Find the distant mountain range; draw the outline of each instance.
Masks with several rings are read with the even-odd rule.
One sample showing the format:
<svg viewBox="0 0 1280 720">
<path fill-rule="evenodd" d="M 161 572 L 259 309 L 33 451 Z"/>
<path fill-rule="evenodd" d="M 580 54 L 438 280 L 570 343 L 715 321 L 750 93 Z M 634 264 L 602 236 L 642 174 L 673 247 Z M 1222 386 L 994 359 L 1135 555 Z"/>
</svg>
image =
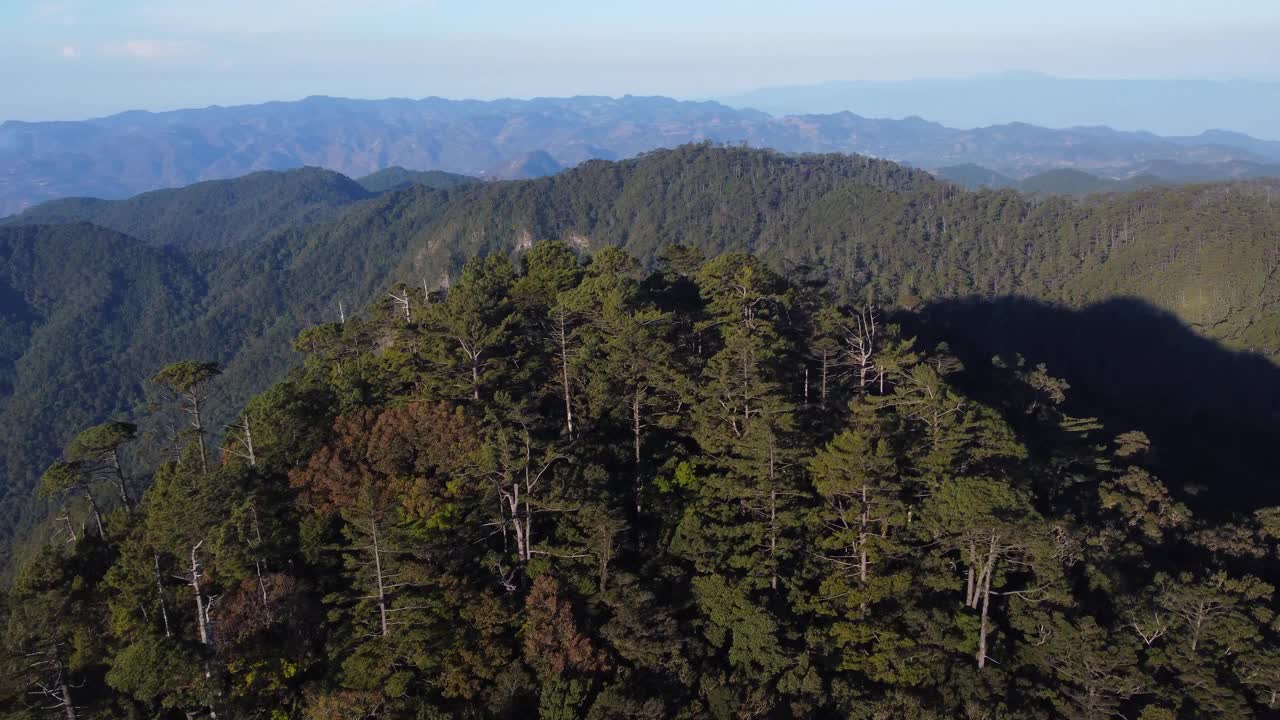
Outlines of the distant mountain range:
<svg viewBox="0 0 1280 720">
<path fill-rule="evenodd" d="M 933 171 L 935 175 L 970 189 L 1012 189 L 1029 194 L 1083 196 L 1096 193 L 1126 192 L 1155 186 L 1280 177 L 1280 164 L 1262 164 L 1246 162 L 1234 162 L 1193 165 L 1158 160 L 1136 168 L 1133 174 L 1121 179 L 1106 177 L 1071 168 L 1049 170 L 1019 180 L 988 168 L 973 164 L 964 164 L 939 168 Z"/>
<path fill-rule="evenodd" d="M 923 116 L 954 127 L 979 127 L 1019 121 L 1050 127 L 1088 126 L 1105 122 L 1112 127 L 1178 136 L 1194 135 L 1207 128 L 1228 128 L 1279 141 L 1280 128 L 1274 120 L 1280 112 L 1280 83 L 1236 80 L 1180 79 L 1099 79 L 1063 78 L 1028 72 L 1010 72 L 975 77 L 878 81 L 839 82 L 767 88 L 719 99 L 733 107 L 750 107 L 780 115 L 852 111 L 872 117 Z"/>
<path fill-rule="evenodd" d="M 1068 169 L 1122 181 L 1146 175 L 1166 182 L 1206 181 L 1280 175 L 1280 143 L 1218 130 L 1191 137 L 1168 137 L 1096 127 L 1055 130 L 1019 123 L 961 130 L 913 117 L 899 120 L 871 119 L 850 113 L 776 116 L 717 103 L 630 96 L 621 98 L 587 97 L 481 102 L 438 99 L 370 101 L 315 97 L 299 101 L 157 113 L 133 112 L 81 122 L 7 122 L 0 126 L 0 215 L 14 213 L 39 202 L 68 197 L 121 198 L 152 190 L 244 175 L 256 171 L 318 166 L 358 178 L 395 165 L 415 171 L 442 171 L 486 178 L 517 179 L 549 175 L 588 159 L 621 159 L 656 149 L 705 140 L 775 149 L 787 153 L 860 153 L 932 170 L 970 163 L 1018 181 L 1043 172 Z"/>
</svg>

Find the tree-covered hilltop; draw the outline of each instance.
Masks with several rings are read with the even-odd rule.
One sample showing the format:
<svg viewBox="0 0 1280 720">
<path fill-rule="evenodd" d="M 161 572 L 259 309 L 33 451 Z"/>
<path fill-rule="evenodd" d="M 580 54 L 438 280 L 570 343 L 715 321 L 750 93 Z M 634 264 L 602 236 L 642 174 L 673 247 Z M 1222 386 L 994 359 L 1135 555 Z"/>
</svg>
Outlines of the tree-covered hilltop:
<svg viewBox="0 0 1280 720">
<path fill-rule="evenodd" d="M 234 373 L 213 402 L 214 427 L 220 427 L 234 408 L 281 377 L 297 359 L 288 343 L 300 328 L 359 310 L 384 292 L 392 270 L 425 224 L 449 201 L 449 193 L 414 189 L 404 197 L 378 197 L 360 204 L 334 225 L 293 228 L 225 252 L 187 253 L 177 246 L 156 247 L 89 224 L 0 227 L 0 365 L 0 554 L 2 570 L 14 559 L 13 543 L 36 531 L 37 542 L 49 533 L 47 511 L 33 490 L 41 470 L 82 426 L 133 413 L 150 401 L 144 381 L 157 366 L 192 353 L 219 362 Z M 387 211 L 391 205 L 405 214 L 397 217 Z"/>
<path fill-rule="evenodd" d="M 471 176 L 441 171 L 417 171 L 395 166 L 380 170 L 357 180 L 362 187 L 371 192 L 380 193 L 404 189 L 417 185 L 432 189 L 452 189 L 479 183 L 479 179 Z"/>
<path fill-rule="evenodd" d="M 173 245 L 188 251 L 236 249 L 259 241 L 284 228 L 333 221 L 344 209 L 381 191 L 368 189 L 343 175 L 318 168 L 305 168 L 296 170 L 258 172 L 235 179 L 203 182 L 178 189 L 156 191 L 117 201 L 88 198 L 69 198 L 41 204 L 5 221 L 10 224 L 54 224 L 86 222 L 121 232 L 153 245 Z"/>
<path fill-rule="evenodd" d="M 85 428 L 42 475 L 42 491 L 58 504 L 58 535 L 25 564 L 4 600 L 0 703 L 9 718 L 367 718 L 1129 718 L 1153 719 L 1266 717 L 1280 698 L 1280 643 L 1275 622 L 1280 506 L 1209 521 L 1154 472 L 1162 448 L 1138 427 L 1111 426 L 1065 411 L 1073 389 L 1050 368 L 1010 353 L 967 365 L 946 346 L 915 337 L 920 315 L 839 300 L 840 290 L 811 275 L 788 280 L 756 256 L 730 252 L 711 258 L 689 245 L 659 249 L 651 274 L 632 255 L 611 246 L 584 258 L 565 242 L 541 242 L 514 263 L 501 252 L 470 259 L 445 291 L 399 284 L 361 315 L 308 328 L 293 341 L 307 360 L 240 410 L 217 441 L 207 403 L 235 374 L 206 361 L 182 360 L 154 372 L 155 416 Z M 165 458 L 149 479 L 132 459 L 147 446 Z M 139 422 L 176 431 L 140 439 Z"/>
<path fill-rule="evenodd" d="M 1 520 L 6 551 L 12 535 L 30 519 L 33 479 L 76 430 L 138 405 L 143 400 L 137 383 L 187 344 L 175 341 L 175 331 L 195 321 L 195 306 L 203 290 L 203 280 L 184 255 L 165 248 L 153 248 L 124 235 L 90 225 L 0 227 L 0 433 L 4 438 L 0 453 L 0 471 L 5 479 Z"/>
<path fill-rule="evenodd" d="M 840 299 L 921 310 L 922 332 L 984 362 L 993 353 L 1021 353 L 1033 362 L 1048 361 L 1079 390 L 1069 401 L 1074 412 L 1145 429 L 1167 448 L 1158 458 L 1162 475 L 1178 488 L 1204 482 L 1202 468 L 1223 467 L 1210 487 L 1271 493 L 1280 388 L 1272 361 L 1280 351 L 1276 242 L 1280 229 L 1277 187 L 1263 183 L 1162 188 L 1085 200 L 1030 198 L 1011 192 L 969 192 L 891 162 L 846 155 L 797 156 L 704 144 L 657 152 L 623 162 L 592 161 L 551 178 L 433 190 L 418 185 L 362 199 L 369 191 L 323 171 L 260 175 L 136 198 L 95 217 L 159 245 L 178 273 L 135 278 L 124 259 L 86 260 L 63 241 L 35 242 L 31 250 L 60 271 L 47 276 L 18 264 L 8 270 L 0 361 L 32 373 L 12 390 L 0 390 L 0 458 L 4 458 L 4 529 L 25 532 L 48 517 L 30 506 L 38 473 L 84 425 L 125 417 L 146 401 L 144 382 L 153 366 L 194 354 L 228 370 L 213 408 L 216 428 L 229 422 L 234 408 L 281 377 L 298 359 L 288 341 L 306 326 L 338 319 L 382 298 L 396 282 L 433 291 L 456 280 L 465 260 L 481 253 L 521 257 L 540 240 L 563 240 L 582 253 L 620 246 L 651 269 L 667 243 L 699 247 L 708 257 L 730 252 L 754 253 L 790 279 L 825 278 Z M 93 311 L 74 302 L 82 276 L 156 298 L 155 308 L 182 299 L 160 333 L 138 333 L 134 309 L 110 307 L 70 323 L 89 332 L 45 331 L 43 346 L 25 340 L 53 318 Z M 62 226 L 39 231 L 91 243 L 100 229 Z M 64 387 L 75 387 L 81 415 L 60 415 Z M 109 353 L 91 345 L 93 332 L 111 338 Z M 25 231 L 0 228 L 0 246 Z M 1107 317 L 1117 298 L 1126 298 L 1120 318 Z M 156 358 L 146 369 L 127 360 L 115 358 Z M 1109 337 L 1098 328 L 1125 327 Z"/>
<path fill-rule="evenodd" d="M 1011 191 L 966 192 L 923 173 L 888 162 L 842 155 L 792 157 L 766 151 L 695 145 L 620 162 L 592 162 L 557 176 L 524 183 L 496 183 L 484 186 L 451 207 L 417 243 L 419 249 L 399 271 L 402 279 L 452 266 L 480 251 L 516 251 L 536 239 L 560 239 L 585 249 L 619 245 L 649 264 L 663 243 L 683 242 L 710 252 L 752 252 L 781 265 L 819 265 L 850 295 L 910 305 L 960 296 L 1026 296 L 1076 307 L 1118 296 L 1136 296 L 1175 313 L 1187 324 L 1233 347 L 1276 355 L 1280 350 L 1277 284 L 1272 272 L 1280 261 L 1275 242 L 1280 226 L 1280 185 L 1261 183 L 1158 188 L 1088 200 L 1025 197 Z"/>
</svg>

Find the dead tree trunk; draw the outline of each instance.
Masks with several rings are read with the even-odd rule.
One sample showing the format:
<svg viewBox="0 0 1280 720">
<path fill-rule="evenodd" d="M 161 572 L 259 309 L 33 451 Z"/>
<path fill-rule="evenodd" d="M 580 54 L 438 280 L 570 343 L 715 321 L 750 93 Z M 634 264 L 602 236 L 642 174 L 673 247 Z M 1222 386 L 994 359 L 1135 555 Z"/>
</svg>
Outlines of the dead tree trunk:
<svg viewBox="0 0 1280 720">
<path fill-rule="evenodd" d="M 411 301 L 407 290 L 401 295 L 397 295 L 393 292 L 388 292 L 388 294 L 393 300 L 395 304 L 403 314 L 406 323 L 411 322 Z"/>
<path fill-rule="evenodd" d="M 95 520 L 96 526 L 100 537 L 104 538 L 106 537 L 99 507 L 91 489 L 89 488 L 88 483 L 84 483 L 84 492 L 85 496 Z"/>
<path fill-rule="evenodd" d="M 196 617 L 199 637 L 202 645 L 210 646 L 212 639 L 209 624 L 209 606 L 204 596 L 200 581 L 202 575 L 198 552 L 203 543 L 203 539 L 191 548 L 191 566 L 187 580 L 193 591 L 197 610 Z"/>
<path fill-rule="evenodd" d="M 768 474 L 770 487 L 769 492 L 769 548 L 771 577 L 770 578 L 770 588 L 776 592 L 778 583 L 778 573 L 777 548 L 779 531 L 777 514 L 778 496 L 776 482 L 776 469 L 774 449 L 771 444 L 769 451 L 769 459 Z"/>
<path fill-rule="evenodd" d="M 978 669 L 984 668 L 987 660 L 987 640 L 989 632 L 989 611 L 992 579 L 996 558 L 998 537 L 993 534 L 991 540 L 986 564 L 983 571 L 984 576 L 981 591 L 981 613 L 978 649 L 976 655 Z"/>
<path fill-rule="evenodd" d="M 632 418 L 634 461 L 634 496 L 637 514 L 642 511 L 642 504 L 641 495 L 643 481 L 641 467 L 641 450 L 643 426 L 641 419 L 642 394 L 638 389 L 632 397 Z"/>
<path fill-rule="evenodd" d="M 868 575 L 868 561 L 867 542 L 869 534 L 870 512 L 868 486 L 864 484 L 861 491 L 862 498 L 859 531 L 859 578 L 862 585 L 866 586 Z"/>
<path fill-rule="evenodd" d="M 247 413 L 242 414 L 240 424 L 226 428 L 231 432 L 232 439 L 240 445 L 239 450 L 229 444 L 227 449 L 233 454 L 242 458 L 248 462 L 251 467 L 256 467 L 256 456 L 250 418 Z"/>
<path fill-rule="evenodd" d="M 108 456 L 108 466 L 113 477 L 113 482 L 121 499 L 122 506 L 127 513 L 131 513 L 133 509 L 133 503 L 123 471 L 118 448 L 112 448 Z"/>
<path fill-rule="evenodd" d="M 77 716 L 69 687 L 66 683 L 64 678 L 60 674 L 59 683 L 60 700 L 66 720 L 77 720 Z"/>
<path fill-rule="evenodd" d="M 201 398 L 197 393 L 192 392 L 187 396 L 190 403 L 190 413 L 192 417 L 192 425 L 196 434 L 202 473 L 208 473 L 207 452 L 204 437 L 204 431 L 202 419 Z"/>
<path fill-rule="evenodd" d="M 376 589 L 376 598 L 380 616 L 380 628 L 382 636 L 386 636 L 388 632 L 388 612 L 386 594 L 385 579 L 382 561 L 382 549 L 378 532 L 377 520 L 370 520 L 372 548 L 375 569 Z"/>
<path fill-rule="evenodd" d="M 553 317 L 552 334 L 558 349 L 562 390 L 566 416 L 566 425 L 568 437 L 572 438 L 574 434 L 574 429 L 570 372 L 570 360 L 569 343 L 570 335 L 568 311 L 562 306 L 558 306 Z"/>
<path fill-rule="evenodd" d="M 158 553 L 153 553 L 154 565 L 154 571 L 159 603 L 166 638 L 172 637 L 168 618 L 163 586 L 161 579 L 159 557 Z"/>
</svg>

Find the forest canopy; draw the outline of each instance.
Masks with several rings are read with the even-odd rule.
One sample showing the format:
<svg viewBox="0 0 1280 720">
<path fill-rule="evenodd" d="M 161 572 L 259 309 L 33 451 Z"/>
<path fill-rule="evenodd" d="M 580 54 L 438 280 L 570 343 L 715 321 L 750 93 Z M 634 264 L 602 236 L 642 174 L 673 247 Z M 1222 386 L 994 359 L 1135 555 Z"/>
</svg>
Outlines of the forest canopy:
<svg viewBox="0 0 1280 720">
<path fill-rule="evenodd" d="M 653 271 L 622 249 L 606 247 L 583 259 L 567 242 L 536 242 L 515 264 L 504 252 L 475 256 L 444 290 L 400 284 L 362 315 L 308 328 L 294 340 L 306 362 L 243 407 L 225 434 L 211 432 L 201 408 L 229 373 L 201 358 L 154 370 L 164 435 L 139 439 L 133 422 L 87 428 L 46 473 L 46 490 L 60 499 L 61 534 L 25 564 L 4 600 L 3 709 L 10 717 L 449 718 L 1235 718 L 1265 715 L 1280 702 L 1280 662 L 1274 594 L 1280 507 L 1209 518 L 1158 476 L 1158 447 L 1141 427 L 1115 427 L 1065 411 L 1073 388 L 1051 368 L 1008 353 L 976 362 L 914 332 L 920 318 L 844 294 L 819 279 L 785 276 L 754 255 L 674 245 L 656 251 Z M 163 455 L 154 472 L 127 464 L 141 443 Z"/>
</svg>

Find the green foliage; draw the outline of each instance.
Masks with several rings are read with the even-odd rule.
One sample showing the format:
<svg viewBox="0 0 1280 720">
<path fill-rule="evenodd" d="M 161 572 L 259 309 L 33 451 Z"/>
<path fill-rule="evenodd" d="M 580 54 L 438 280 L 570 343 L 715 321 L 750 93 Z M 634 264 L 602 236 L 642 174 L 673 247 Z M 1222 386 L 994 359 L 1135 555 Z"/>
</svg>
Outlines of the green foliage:
<svg viewBox="0 0 1280 720">
<path fill-rule="evenodd" d="M 1274 710 L 1277 666 L 1273 566 L 1280 548 L 1274 507 L 1217 524 L 1195 516 L 1150 464 L 1160 443 L 1134 429 L 1101 443 L 1102 423 L 1065 415 L 1073 388 L 1044 366 L 1002 358 L 967 371 L 946 346 L 918 342 L 881 308 L 840 306 L 748 255 L 724 255 L 696 266 L 692 253 L 667 252 L 663 270 L 646 277 L 629 254 L 613 247 L 584 262 L 564 243 L 544 243 L 524 256 L 520 273 L 505 254 L 472 259 L 450 288 L 409 306 L 386 304 L 298 335 L 305 364 L 247 403 L 221 446 L 221 462 L 199 463 L 194 444 L 153 471 L 143 499 L 70 543 L 44 546 L 24 567 L 5 603 L 3 708 L 18 718 L 33 691 L 55 709 L 70 703 L 105 717 L 207 715 L 253 718 L 593 718 L 1006 717 L 1242 717 Z M 50 490 L 88 500 L 138 442 L 133 424 L 115 420 L 84 431 L 45 475 Z M 193 412 L 228 374 L 210 363 L 178 361 L 154 375 Z M 825 368 L 827 383 L 816 393 L 811 380 Z"/>
<path fill-rule="evenodd" d="M 452 189 L 480 183 L 477 178 L 470 176 L 436 170 L 428 171 L 415 171 L 396 166 L 383 169 L 356 180 L 362 187 L 371 192 L 380 193 L 402 190 L 416 185 L 432 189 Z"/>
<path fill-rule="evenodd" d="M 185 187 L 144 193 L 125 200 L 101 200 L 93 198 L 70 198 L 44 203 L 13 218 L 9 222 L 33 225 L 88 223 L 125 234 L 154 246 L 178 246 L 185 250 L 210 251 L 244 248 L 284 228 L 333 221 L 347 207 L 384 190 L 362 187 L 363 181 L 355 181 L 338 173 L 313 167 L 293 170 L 256 172 L 235 179 L 200 182 Z"/>
<path fill-rule="evenodd" d="M 596 163 L 548 181 L 472 188 L 461 201 L 416 187 L 371 201 L 336 225 L 283 234 L 244 254 L 271 268 L 277 253 L 290 258 L 288 278 L 269 290 L 247 264 L 220 268 L 210 282 L 239 282 L 232 317 L 213 295 L 199 312 L 166 304 L 164 281 L 142 292 L 99 276 L 78 284 L 199 316 L 196 329 L 227 316 L 226 330 L 262 329 L 247 346 L 213 348 L 222 335 L 163 334 L 133 357 L 156 361 L 120 388 L 149 376 L 176 398 L 191 430 L 171 436 L 164 411 L 130 422 L 68 411 L 86 429 L 41 463 L 60 534 L 32 555 L 3 603 L 5 668 L 38 656 L 36 670 L 7 673 L 0 694 L 5 712 L 21 713 L 33 687 L 104 717 L 521 717 L 899 717 L 1247 717 L 1275 706 L 1275 559 L 1280 556 L 1278 510 L 1259 506 L 1231 519 L 1198 516 L 1184 486 L 1164 483 L 1162 436 L 1066 413 L 1080 384 L 1012 353 L 963 364 L 948 345 L 912 334 L 935 329 L 919 315 L 869 301 L 975 289 L 957 267 L 982 267 L 1000 282 L 1069 286 L 1068 275 L 1013 272 L 1028 257 L 1076 263 L 1066 245 L 1014 243 L 1048 221 L 1088 223 L 1101 206 L 1029 204 L 1013 195 L 958 195 L 911 171 L 857 158 L 798 158 L 697 146 L 621 164 Z M 802 221 L 835 194 L 861 196 L 857 211 L 913 218 L 885 250 L 827 266 L 833 280 L 723 248 L 792 248 L 784 238 L 834 239 Z M 565 241 L 536 243 L 513 256 L 483 209 L 494 224 L 530 212 Z M 281 368 L 292 337 L 303 362 L 266 391 L 245 354 L 275 340 Z M 15 233 L 14 255 L 76 288 L 34 241 L 80 242 L 49 229 Z M 380 286 L 412 240 L 428 243 L 402 266 L 449 282 Z M 366 291 L 328 287 L 358 255 Z M 462 251 L 489 249 L 461 263 L 433 256 L 452 230 Z M 341 290 L 369 301 L 336 322 L 327 308 Z M 681 203 L 711 202 L 703 175 L 722 178 L 726 195 L 684 218 Z M 977 218 L 1020 250 L 1000 262 Z M 104 234 L 139 263 L 164 255 Z M 689 248 L 641 249 L 662 239 L 698 241 L 714 258 Z M 769 199 L 768 177 L 797 183 L 797 195 Z M 931 202 L 950 230 L 913 225 Z M 953 256 L 952 232 L 967 235 L 971 257 Z M 634 213 L 636 236 L 619 232 L 621 208 Z M 881 240 L 851 233 L 843 246 L 869 248 Z M 205 431 L 234 422 L 223 439 L 204 446 Z M 46 297 L 65 324 L 83 316 Z M 22 396 L 72 399 L 52 386 Z M 359 236 L 370 240 L 347 255 L 333 250 Z M 308 313 L 315 302 L 318 325 L 294 333 Z M 539 216 L 543 194 L 565 204 Z M 668 220 L 711 239 L 672 233 Z M 129 479 L 147 491 L 133 503 Z"/>
<path fill-rule="evenodd" d="M 151 382 L 169 389 L 175 393 L 184 395 L 197 392 L 201 387 L 222 373 L 216 363 L 185 360 L 166 366 L 151 378 Z"/>
<path fill-rule="evenodd" d="M 961 297 L 1017 294 L 1079 308 L 1117 296 L 1136 296 L 1171 312 L 1195 329 L 1234 348 L 1274 355 L 1278 346 L 1272 234 L 1278 221 L 1265 187 L 1244 184 L 1155 189 L 1083 202 L 1027 199 L 1012 193 L 965 192 L 889 162 L 835 155 L 789 157 L 764 151 L 694 145 L 618 163 L 592 162 L 549 179 L 440 190 L 416 186 L 375 197 L 342 176 L 314 169 L 253 175 L 115 202 L 73 201 L 43 207 L 0 228 L 0 484 L 0 529 L 25 536 L 48 512 L 31 498 L 38 476 L 79 429 L 138 411 L 147 401 L 142 381 L 168 362 L 194 356 L 217 362 L 228 372 L 207 424 L 215 430 L 232 422 L 234 409 L 281 377 L 298 358 L 287 345 L 304 327 L 339 320 L 339 304 L 353 315 L 403 280 L 415 313 L 475 255 L 525 253 L 534 240 L 560 240 L 576 252 L 622 247 L 643 265 L 666 267 L 663 282 L 685 283 L 702 256 L 749 251 L 771 264 L 828 278 L 835 297 L 914 307 Z M 336 349 L 359 372 L 347 372 L 339 396 L 360 401 L 378 374 L 405 372 L 394 358 L 361 362 L 384 338 L 352 332 Z M 1238 447 L 1229 452 L 1242 485 L 1253 484 L 1263 463 Z M 1147 428 L 1177 454 L 1189 453 L 1191 429 Z M 1188 415 L 1231 416 L 1196 391 Z M 697 352 L 698 335 L 676 327 L 676 352 Z M 1256 392 L 1254 417 L 1269 417 L 1269 392 Z M 1187 384 L 1173 375 L 1155 393 Z M 1096 383 L 1144 386 L 1109 376 Z M 671 242 L 685 245 L 664 259 L 659 256 Z M 130 234 L 118 236 L 84 221 Z"/>
</svg>

